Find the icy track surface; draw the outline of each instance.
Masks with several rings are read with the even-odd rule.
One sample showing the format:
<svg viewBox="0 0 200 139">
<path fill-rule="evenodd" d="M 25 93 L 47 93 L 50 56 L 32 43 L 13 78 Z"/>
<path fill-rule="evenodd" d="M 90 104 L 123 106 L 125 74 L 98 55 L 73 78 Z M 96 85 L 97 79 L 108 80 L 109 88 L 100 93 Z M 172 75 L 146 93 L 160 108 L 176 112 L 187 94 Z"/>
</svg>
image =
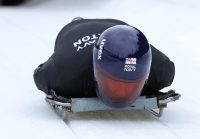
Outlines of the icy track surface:
<svg viewBox="0 0 200 139">
<path fill-rule="evenodd" d="M 199 100 L 200 96 L 199 90 L 200 52 L 200 2 L 197 0 L 153 0 L 155 1 L 145 0 L 141 1 L 135 0 L 54 0 L 34 0 L 17 7 L 0 7 L 0 97 L 1 112 L 0 117 L 0 139 L 9 139 L 13 138 L 18 139 L 81 139 L 133 139 L 162 139 L 200 139 L 200 104 Z M 50 57 L 53 52 L 55 39 L 61 28 L 77 16 L 88 18 L 113 18 L 122 20 L 140 29 L 147 37 L 150 43 L 166 54 L 175 64 L 176 68 L 176 75 L 172 86 L 163 90 L 166 91 L 171 88 L 182 94 L 182 98 L 177 102 L 169 104 L 167 109 L 165 109 L 163 117 L 157 118 L 143 110 L 123 111 L 107 111 L 76 113 L 72 115 L 64 122 L 54 113 L 44 100 L 45 95 L 40 91 L 37 90 L 32 77 L 33 71 L 40 63 L 44 62 Z"/>
</svg>

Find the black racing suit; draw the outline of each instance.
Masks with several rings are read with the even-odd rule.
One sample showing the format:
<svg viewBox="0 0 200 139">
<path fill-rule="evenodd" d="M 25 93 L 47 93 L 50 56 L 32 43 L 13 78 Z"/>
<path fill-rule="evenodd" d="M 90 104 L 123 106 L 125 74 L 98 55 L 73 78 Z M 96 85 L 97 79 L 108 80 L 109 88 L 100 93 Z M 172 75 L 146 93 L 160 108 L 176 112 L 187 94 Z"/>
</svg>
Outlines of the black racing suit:
<svg viewBox="0 0 200 139">
<path fill-rule="evenodd" d="M 34 75 L 34 80 L 36 85 L 38 89 L 44 92 L 49 95 L 51 89 L 56 90 L 56 94 L 66 98 L 89 97 L 96 97 L 95 89 L 93 84 L 93 80 L 91 67 L 92 63 L 92 53 L 93 45 L 95 41 L 100 35 L 103 31 L 110 27 L 117 25 L 129 25 L 126 23 L 118 20 L 110 19 L 80 19 L 72 22 L 66 25 L 60 32 L 57 37 L 55 45 L 55 49 L 53 54 L 46 62 L 42 64 L 35 70 Z M 141 95 L 146 95 L 153 94 L 163 88 L 168 86 L 172 83 L 175 73 L 174 63 L 170 61 L 168 57 L 151 45 L 152 55 L 152 61 L 150 73 L 148 81 L 144 87 Z"/>
</svg>

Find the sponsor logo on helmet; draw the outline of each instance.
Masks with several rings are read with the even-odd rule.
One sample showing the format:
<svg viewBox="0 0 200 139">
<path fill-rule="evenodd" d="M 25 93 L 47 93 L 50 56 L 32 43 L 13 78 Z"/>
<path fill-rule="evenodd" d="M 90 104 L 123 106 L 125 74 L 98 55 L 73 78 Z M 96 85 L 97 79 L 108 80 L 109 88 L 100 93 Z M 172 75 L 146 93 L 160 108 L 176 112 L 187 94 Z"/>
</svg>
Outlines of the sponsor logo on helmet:
<svg viewBox="0 0 200 139">
<path fill-rule="evenodd" d="M 101 60 L 102 53 L 103 49 L 106 39 L 103 39 L 101 42 L 98 53 L 98 60 Z"/>
<path fill-rule="evenodd" d="M 99 38 L 97 37 L 101 35 L 99 33 L 98 36 L 96 34 L 94 34 L 90 36 L 85 36 L 81 39 L 80 39 L 76 42 L 73 43 L 74 47 L 78 48 L 77 49 L 77 51 L 78 51 L 88 46 L 88 45 L 92 46 L 94 46 L 90 44 L 94 44 L 96 40 L 97 39 Z"/>
<path fill-rule="evenodd" d="M 136 70 L 136 63 L 137 59 L 135 58 L 126 58 L 125 63 L 124 71 L 130 71 L 131 72 Z"/>
</svg>

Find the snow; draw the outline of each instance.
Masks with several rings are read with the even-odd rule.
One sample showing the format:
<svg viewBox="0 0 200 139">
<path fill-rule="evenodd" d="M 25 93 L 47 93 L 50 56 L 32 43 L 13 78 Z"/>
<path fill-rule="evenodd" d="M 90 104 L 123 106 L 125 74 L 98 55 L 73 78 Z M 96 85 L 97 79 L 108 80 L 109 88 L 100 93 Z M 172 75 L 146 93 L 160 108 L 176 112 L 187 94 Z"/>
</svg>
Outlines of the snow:
<svg viewBox="0 0 200 139">
<path fill-rule="evenodd" d="M 51 139 L 60 138 L 99 139 L 101 138 L 108 139 L 112 138 L 117 139 L 125 138 L 148 139 L 162 138 L 179 139 L 198 139 L 200 135 L 199 128 L 200 122 L 199 95 L 199 83 L 200 57 L 199 53 L 200 35 L 200 2 L 197 0 L 167 0 L 163 1 L 157 0 L 152 1 L 148 0 L 139 1 L 135 0 L 128 0 L 124 1 L 118 0 L 52 0 L 34 0 L 25 2 L 22 6 L 13 7 L 0 7 L 0 79 L 1 95 L 0 100 L 1 104 L 0 125 L 0 139 L 7 139 L 13 138 L 18 139 L 26 138 L 33 139 L 42 139 L 46 138 Z M 143 110 L 125 110 L 105 111 L 76 113 L 69 115 L 68 119 L 64 122 L 55 114 L 44 100 L 45 95 L 41 91 L 37 90 L 32 77 L 33 71 L 40 63 L 44 62 L 52 55 L 54 47 L 55 39 L 61 28 L 74 18 L 79 16 L 86 18 L 113 18 L 122 20 L 140 29 L 146 36 L 151 44 L 163 52 L 175 63 L 176 69 L 176 74 L 175 79 L 172 85 L 163 91 L 173 88 L 182 95 L 181 99 L 174 103 L 170 103 L 161 118 L 156 117 Z"/>
</svg>

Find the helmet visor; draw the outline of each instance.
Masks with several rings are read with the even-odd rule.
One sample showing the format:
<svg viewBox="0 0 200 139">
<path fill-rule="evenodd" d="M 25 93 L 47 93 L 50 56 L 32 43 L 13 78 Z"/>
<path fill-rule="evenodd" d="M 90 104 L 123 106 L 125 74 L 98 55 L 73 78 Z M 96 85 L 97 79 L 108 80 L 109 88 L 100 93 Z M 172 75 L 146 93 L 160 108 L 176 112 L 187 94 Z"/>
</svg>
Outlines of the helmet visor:
<svg viewBox="0 0 200 139">
<path fill-rule="evenodd" d="M 116 102 L 125 102 L 131 104 L 134 102 L 141 93 L 143 87 L 148 77 L 148 74 L 146 75 L 141 78 L 133 80 L 127 80 L 119 78 L 116 77 L 110 74 L 103 69 L 102 69 L 100 65 L 97 64 L 97 68 L 95 72 L 96 81 L 96 85 L 99 91 L 104 98 L 111 103 Z"/>
</svg>

